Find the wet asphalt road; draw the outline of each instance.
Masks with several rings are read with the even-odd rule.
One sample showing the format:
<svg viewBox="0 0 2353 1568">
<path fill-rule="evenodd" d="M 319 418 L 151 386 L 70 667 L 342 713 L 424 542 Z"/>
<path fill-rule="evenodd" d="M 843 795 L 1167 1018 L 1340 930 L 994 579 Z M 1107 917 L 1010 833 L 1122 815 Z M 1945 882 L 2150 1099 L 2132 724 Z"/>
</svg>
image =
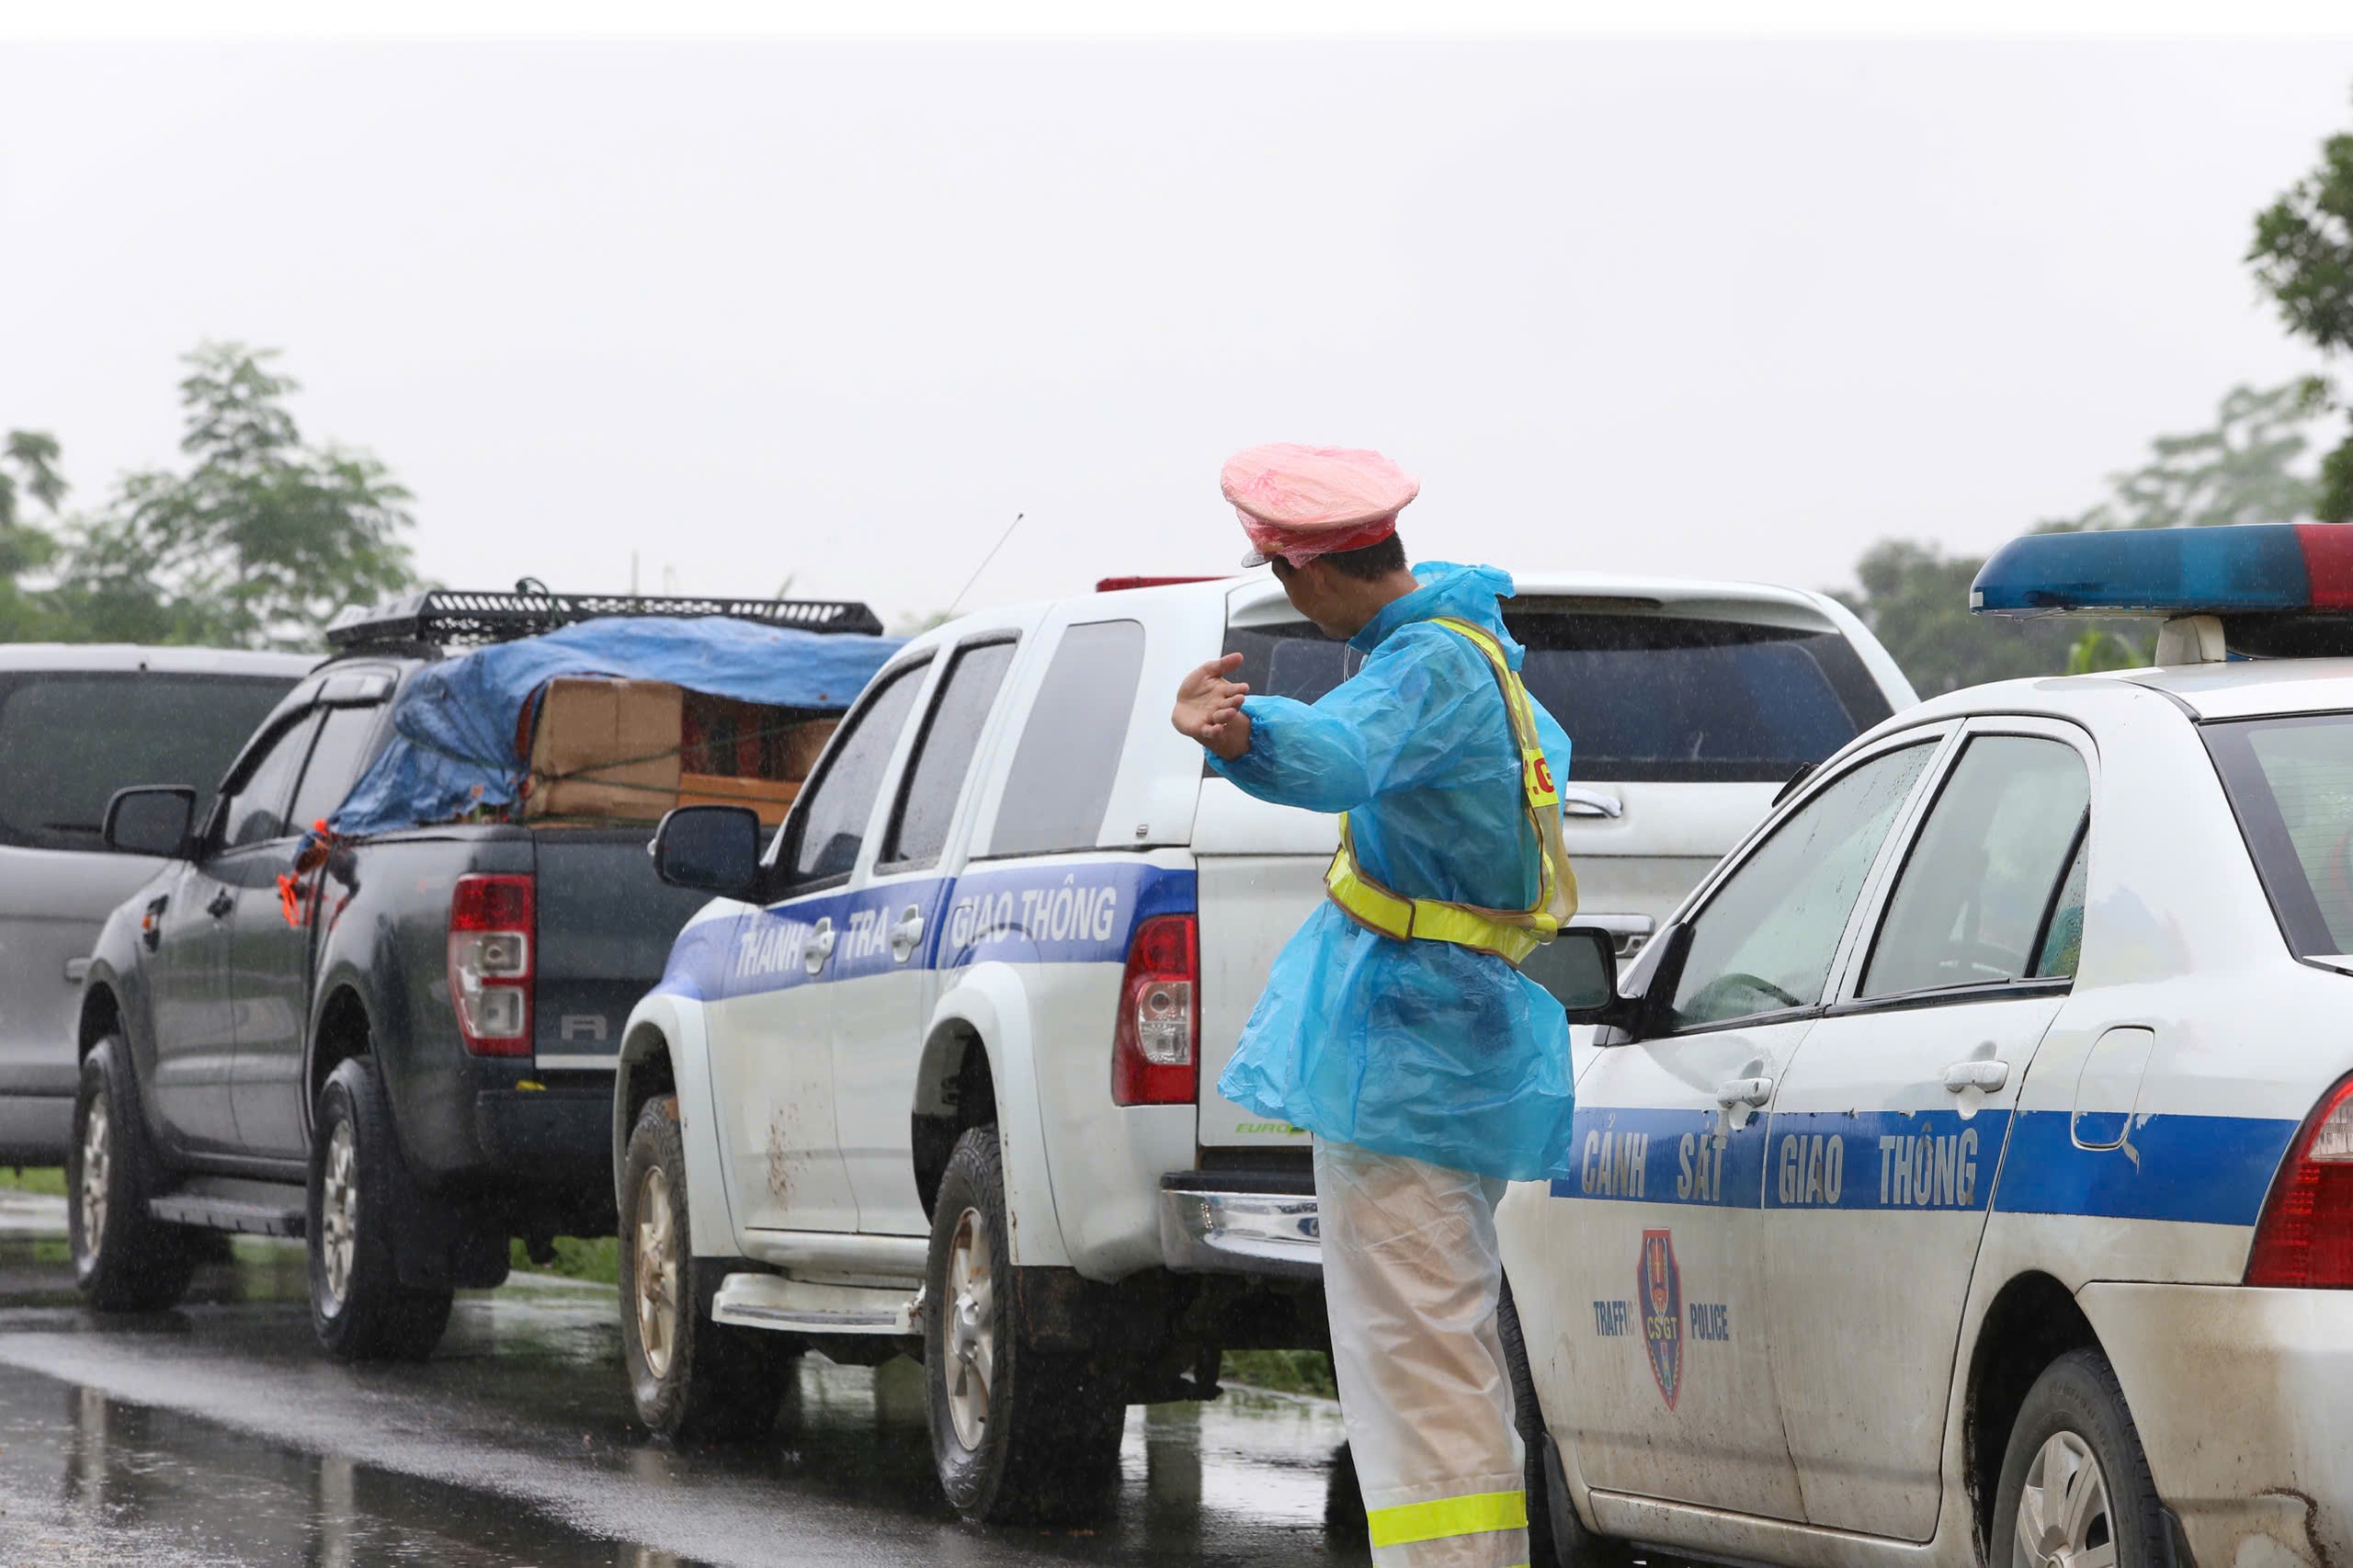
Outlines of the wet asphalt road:
<svg viewBox="0 0 2353 1568">
<path fill-rule="evenodd" d="M 771 1439 L 748 1449 L 682 1450 L 654 1444 L 635 1425 L 621 1377 L 613 1290 L 521 1278 L 499 1291 L 462 1295 L 443 1348 L 424 1367 L 345 1369 L 325 1361 L 312 1343 L 298 1247 L 240 1241 L 236 1263 L 207 1268 L 181 1310 L 132 1319 L 101 1319 L 80 1309 L 65 1259 L 61 1202 L 0 1192 L 0 1566 L 98 1563 L 167 1568 L 247 1564 L 678 1568 L 793 1564 L 1361 1564 L 1364 1547 L 1324 1531 L 1331 1456 L 1342 1436 L 1335 1404 L 1233 1390 L 1217 1403 L 1131 1411 L 1117 1512 L 1096 1531 L 978 1532 L 953 1519 L 933 1484 L 917 1368 L 841 1369 L 810 1357 Z"/>
</svg>

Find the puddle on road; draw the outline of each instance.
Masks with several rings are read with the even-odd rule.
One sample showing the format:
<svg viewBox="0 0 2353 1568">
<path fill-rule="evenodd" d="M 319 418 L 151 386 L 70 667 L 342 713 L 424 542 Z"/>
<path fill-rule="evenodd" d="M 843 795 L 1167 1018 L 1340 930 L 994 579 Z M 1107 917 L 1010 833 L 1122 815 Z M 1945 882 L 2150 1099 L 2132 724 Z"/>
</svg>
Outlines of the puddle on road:
<svg viewBox="0 0 2353 1568">
<path fill-rule="evenodd" d="M 620 1373 L 612 1290 L 522 1277 L 503 1290 L 462 1296 L 445 1348 L 423 1367 L 342 1368 L 324 1361 L 312 1342 L 300 1248 L 241 1240 L 232 1262 L 205 1267 L 183 1310 L 138 1318 L 101 1320 L 80 1310 L 66 1279 L 62 1243 L 0 1234 L 0 1564 L 132 1562 L 172 1568 L 228 1564 L 449 1564 L 452 1568 L 679 1568 L 786 1561 L 903 1562 L 1362 1563 L 1363 1546 L 1324 1532 L 1331 1456 L 1343 1436 L 1335 1405 L 1237 1390 L 1208 1406 L 1163 1405 L 1129 1413 L 1119 1506 L 1096 1531 L 973 1531 L 955 1522 L 934 1482 L 919 1368 L 903 1359 L 871 1370 L 806 1358 L 770 1440 L 744 1448 L 681 1450 L 653 1443 L 636 1425 Z"/>
</svg>

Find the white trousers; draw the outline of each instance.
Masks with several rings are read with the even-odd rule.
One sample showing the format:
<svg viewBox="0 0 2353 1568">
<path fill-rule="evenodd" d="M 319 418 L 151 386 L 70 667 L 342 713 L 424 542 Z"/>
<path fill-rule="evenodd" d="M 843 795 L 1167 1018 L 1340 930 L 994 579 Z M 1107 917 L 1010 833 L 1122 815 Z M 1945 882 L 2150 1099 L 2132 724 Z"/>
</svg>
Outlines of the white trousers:
<svg viewBox="0 0 2353 1568">
<path fill-rule="evenodd" d="M 1502 1275 L 1493 1213 L 1506 1183 L 1417 1161 L 1318 1140 L 1313 1150 L 1324 1278 L 1342 1412 L 1368 1514 L 1376 1568 L 1520 1568 L 1529 1560 L 1522 1447 L 1514 1426 L 1511 1387 L 1495 1319 Z"/>
</svg>

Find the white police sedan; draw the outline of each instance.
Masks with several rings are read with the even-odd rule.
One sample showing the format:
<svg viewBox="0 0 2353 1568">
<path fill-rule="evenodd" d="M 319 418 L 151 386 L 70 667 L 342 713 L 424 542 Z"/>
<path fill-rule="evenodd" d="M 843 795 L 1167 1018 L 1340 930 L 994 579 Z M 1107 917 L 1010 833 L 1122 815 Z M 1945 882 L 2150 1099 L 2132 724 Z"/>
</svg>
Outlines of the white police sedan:
<svg viewBox="0 0 2353 1568">
<path fill-rule="evenodd" d="M 1795 785 L 1768 821 L 1696 891 L 1607 1002 L 1572 1015 L 1604 1026 L 1578 1082 L 1574 1176 L 1512 1192 L 1498 1221 L 1527 1362 L 1518 1381 L 1541 1560 L 1591 1564 L 1641 1542 L 1702 1556 L 1806 1564 L 2224 1568 L 2353 1562 L 2353 658 L 2300 655 L 2353 650 L 2353 528 L 2278 526 L 2021 539 L 1989 562 L 1972 595 L 1992 614 L 2106 610 L 2164 616 L 2157 669 L 1989 685 L 1926 702 L 1880 725 Z"/>
</svg>

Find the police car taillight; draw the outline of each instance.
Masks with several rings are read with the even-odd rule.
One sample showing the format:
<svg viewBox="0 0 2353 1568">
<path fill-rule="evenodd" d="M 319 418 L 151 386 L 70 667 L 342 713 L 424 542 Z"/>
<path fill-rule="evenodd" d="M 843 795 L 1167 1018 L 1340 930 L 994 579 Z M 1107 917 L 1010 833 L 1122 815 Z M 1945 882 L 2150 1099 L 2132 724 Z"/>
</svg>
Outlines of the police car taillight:
<svg viewBox="0 0 2353 1568">
<path fill-rule="evenodd" d="M 1188 1103 L 1196 1099 L 1198 1025 L 1197 989 L 1199 944 L 1195 916 L 1182 914 L 1155 916 L 1140 923 L 1131 940 L 1122 978 L 1112 1062 L 1112 1098 L 1120 1106 Z"/>
<path fill-rule="evenodd" d="M 534 984 L 535 894 L 533 879 L 529 875 L 472 874 L 460 877 L 454 887 L 448 928 L 448 975 L 452 1003 L 465 1049 L 477 1055 L 521 1056 L 532 1053 L 530 1031 Z"/>
<path fill-rule="evenodd" d="M 2245 1279 L 2248 1285 L 2295 1288 L 2353 1288 L 2353 1076 L 2347 1076 L 2325 1096 L 2300 1133 L 2273 1184 L 2256 1230 Z"/>
</svg>

